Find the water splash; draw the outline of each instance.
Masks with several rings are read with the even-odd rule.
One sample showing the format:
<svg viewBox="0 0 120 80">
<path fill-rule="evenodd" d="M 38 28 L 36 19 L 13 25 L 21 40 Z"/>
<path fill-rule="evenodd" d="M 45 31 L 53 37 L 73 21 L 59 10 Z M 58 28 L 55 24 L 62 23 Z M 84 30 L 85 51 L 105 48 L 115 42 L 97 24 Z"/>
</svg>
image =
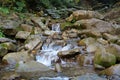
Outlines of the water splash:
<svg viewBox="0 0 120 80">
<path fill-rule="evenodd" d="M 38 54 L 36 57 L 36 60 L 39 62 L 44 64 L 48 66 L 51 66 L 51 62 L 57 59 L 58 59 L 57 53 L 60 51 L 62 51 L 69 50 L 74 48 L 74 46 L 70 44 L 67 44 L 67 45 L 63 47 L 61 45 L 57 45 L 55 44 L 57 43 L 53 42 L 49 44 L 44 43 L 42 47 L 42 49 Z"/>
<path fill-rule="evenodd" d="M 52 31 L 55 31 L 59 33 L 61 32 L 60 28 L 60 24 L 58 23 L 54 24 L 52 24 Z"/>
<path fill-rule="evenodd" d="M 47 39 L 46 38 L 46 42 L 44 42 L 42 48 L 38 54 L 36 56 L 36 60 L 41 63 L 42 63 L 47 66 L 50 66 L 51 68 L 52 62 L 53 61 L 54 61 L 58 59 L 57 53 L 61 51 L 64 51 L 76 48 L 78 47 L 77 44 L 77 42 L 78 38 L 69 40 L 70 41 L 66 41 L 67 44 L 63 46 L 62 44 L 57 44 L 57 40 L 52 39 L 52 37 L 51 37 Z M 58 33 L 62 32 L 61 31 L 60 28 L 60 24 L 58 23 L 54 24 L 52 26 L 52 31 L 54 31 Z M 66 64 L 64 63 L 66 62 L 62 61 L 63 64 Z"/>
<path fill-rule="evenodd" d="M 69 78 L 67 77 L 52 77 L 54 78 L 46 77 L 42 77 L 38 79 L 41 80 L 69 80 Z"/>
</svg>

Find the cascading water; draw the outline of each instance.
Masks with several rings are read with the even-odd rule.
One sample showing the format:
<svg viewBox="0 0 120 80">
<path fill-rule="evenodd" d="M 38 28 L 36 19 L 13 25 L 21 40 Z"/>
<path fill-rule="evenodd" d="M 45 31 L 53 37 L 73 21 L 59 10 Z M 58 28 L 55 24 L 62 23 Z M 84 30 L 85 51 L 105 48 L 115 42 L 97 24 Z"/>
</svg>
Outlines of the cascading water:
<svg viewBox="0 0 120 80">
<path fill-rule="evenodd" d="M 64 51 L 76 48 L 79 46 L 75 45 L 78 43 L 74 42 L 79 39 L 72 39 L 67 41 L 66 40 L 67 44 L 63 46 L 64 45 L 58 44 L 57 45 L 57 40 L 53 40 L 52 38 L 48 39 L 50 38 L 46 39 L 46 40 L 43 44 L 42 48 L 38 54 L 37 53 L 36 60 L 41 63 L 42 63 L 47 66 L 51 67 L 52 63 L 52 61 L 59 59 L 58 58 L 57 53 L 60 51 Z M 59 33 L 61 33 L 60 29 L 60 25 L 58 22 L 57 24 L 53 24 L 52 27 L 52 31 L 54 31 L 58 33 L 60 35 Z M 64 64 L 64 61 L 61 62 Z"/>
</svg>

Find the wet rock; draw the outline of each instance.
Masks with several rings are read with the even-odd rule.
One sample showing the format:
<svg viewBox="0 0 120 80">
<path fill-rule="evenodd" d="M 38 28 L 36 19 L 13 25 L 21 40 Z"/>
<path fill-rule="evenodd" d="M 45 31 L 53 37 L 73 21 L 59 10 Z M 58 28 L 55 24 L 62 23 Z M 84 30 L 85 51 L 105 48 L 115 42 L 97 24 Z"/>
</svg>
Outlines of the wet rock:
<svg viewBox="0 0 120 80">
<path fill-rule="evenodd" d="M 104 33 L 103 35 L 103 39 L 104 38 L 111 42 L 117 42 L 118 39 L 119 41 L 119 37 L 115 35 L 107 34 L 109 33 Z"/>
<path fill-rule="evenodd" d="M 25 61 L 26 62 L 34 59 L 32 57 L 29 53 L 28 55 L 28 51 L 20 51 L 22 52 L 17 52 L 9 53 L 4 56 L 2 60 L 3 62 L 6 61 L 7 61 L 8 64 L 15 65 L 20 61 Z"/>
<path fill-rule="evenodd" d="M 83 75 L 79 76 L 77 80 L 108 80 L 105 78 L 103 78 L 99 76 L 96 74 L 91 74 L 90 73 Z"/>
<path fill-rule="evenodd" d="M 14 44 L 10 42 L 4 42 L 6 43 L 1 43 L 0 45 L 6 49 L 10 51 L 16 51 L 17 50 L 17 46 Z"/>
<path fill-rule="evenodd" d="M 93 64 L 94 55 L 92 54 L 80 54 L 82 55 L 78 55 L 77 58 L 77 62 L 78 62 L 80 66 L 92 66 Z"/>
<path fill-rule="evenodd" d="M 46 35 L 51 36 L 55 34 L 57 32 L 55 31 L 45 30 L 44 33 Z"/>
<path fill-rule="evenodd" d="M 100 32 L 96 31 L 94 31 L 89 29 L 87 30 L 82 30 L 78 31 L 78 35 L 81 37 L 83 35 L 85 35 L 87 37 L 96 37 L 94 38 L 98 37 L 97 38 L 102 36 Z"/>
<path fill-rule="evenodd" d="M 74 23 L 74 26 L 77 26 L 82 28 L 83 29 L 90 29 L 91 31 L 95 31 L 103 33 L 103 32 L 107 32 L 111 33 L 115 32 L 113 31 L 114 29 L 111 23 L 106 22 L 98 19 L 93 18 L 91 19 L 86 19 L 80 20 Z"/>
<path fill-rule="evenodd" d="M 97 41 L 98 42 L 103 45 L 107 45 L 108 43 L 108 41 L 102 38 L 98 38 Z"/>
<path fill-rule="evenodd" d="M 16 43 L 16 40 L 14 40 L 7 38 L 2 37 L 1 39 L 0 37 L 0 42 L 11 42 Z"/>
<path fill-rule="evenodd" d="M 23 31 L 32 32 L 33 26 L 26 24 L 21 24 L 20 27 Z"/>
<path fill-rule="evenodd" d="M 70 15 L 71 16 L 66 19 L 68 21 L 76 20 L 75 21 L 83 19 L 87 19 L 94 18 L 102 19 L 103 17 L 100 13 L 93 11 L 79 10 L 77 11 L 75 11 Z"/>
<path fill-rule="evenodd" d="M 87 46 L 86 45 L 86 49 L 87 53 L 95 53 L 96 49 L 97 51 L 97 45 L 99 44 L 96 43 L 92 43 L 94 44 L 91 44 Z"/>
<path fill-rule="evenodd" d="M 41 36 L 39 35 L 30 35 L 25 42 L 25 47 L 26 49 L 31 50 L 37 45 L 39 45 L 39 49 L 37 46 L 37 50 L 38 48 L 39 50 L 42 45 Z"/>
<path fill-rule="evenodd" d="M 60 63 L 55 63 L 55 71 L 59 73 L 62 72 L 62 67 Z"/>
<path fill-rule="evenodd" d="M 78 31 L 75 29 L 70 29 L 72 30 L 67 30 L 62 33 L 62 38 L 65 40 L 72 38 L 77 38 L 78 34 Z"/>
<path fill-rule="evenodd" d="M 96 68 L 100 68 L 101 65 L 101 69 L 103 67 L 107 68 L 105 67 L 109 67 L 115 64 L 116 62 L 116 57 L 112 54 L 108 52 L 107 53 L 104 47 L 105 46 L 99 46 L 95 53 L 94 62 L 94 67 Z"/>
<path fill-rule="evenodd" d="M 63 57 L 69 57 L 73 55 L 77 55 L 80 54 L 80 48 L 77 48 L 69 50 L 65 51 L 62 51 L 58 52 L 58 54 L 57 55 L 62 58 Z"/>
<path fill-rule="evenodd" d="M 16 72 L 29 72 L 42 71 L 46 71 L 50 70 L 49 67 L 48 67 L 41 63 L 34 61 L 30 61 L 23 63 L 25 62 L 20 61 L 18 64 L 18 67 L 16 68 Z"/>
<path fill-rule="evenodd" d="M 115 55 L 115 56 L 118 62 L 119 60 L 120 62 L 120 46 L 115 44 L 111 44 L 107 46 L 106 47 L 106 51 L 114 55 Z"/>
<path fill-rule="evenodd" d="M 53 39 L 58 40 L 62 40 L 61 34 L 60 36 L 59 33 L 55 33 L 52 37 Z"/>
<path fill-rule="evenodd" d="M 15 35 L 17 33 L 19 25 L 20 25 L 20 22 L 19 21 L 9 20 L 5 20 L 7 21 L 3 21 L 3 25 L 1 25 L 3 30 L 6 35 Z"/>
<path fill-rule="evenodd" d="M 79 41 L 78 45 L 83 46 L 87 46 L 96 42 L 97 41 L 93 38 L 91 37 L 87 37 L 89 38 L 85 38 Z"/>
<path fill-rule="evenodd" d="M 27 39 L 27 38 L 30 34 L 30 32 L 24 31 L 19 31 L 16 35 L 15 37 L 19 39 Z"/>
<path fill-rule="evenodd" d="M 110 67 L 100 72 L 101 74 L 110 75 L 108 76 L 116 75 L 120 76 L 120 64 L 116 64 L 116 65 Z"/>
<path fill-rule="evenodd" d="M 31 19 L 35 25 L 39 27 L 44 30 L 49 30 L 47 26 L 41 21 L 43 21 L 42 18 L 36 17 L 35 17 Z"/>
</svg>

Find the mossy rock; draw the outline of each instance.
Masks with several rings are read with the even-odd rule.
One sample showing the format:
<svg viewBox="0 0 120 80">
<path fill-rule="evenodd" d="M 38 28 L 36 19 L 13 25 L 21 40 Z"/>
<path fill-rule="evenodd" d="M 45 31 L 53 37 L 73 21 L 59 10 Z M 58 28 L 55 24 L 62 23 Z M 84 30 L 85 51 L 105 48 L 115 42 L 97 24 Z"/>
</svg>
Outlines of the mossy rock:
<svg viewBox="0 0 120 80">
<path fill-rule="evenodd" d="M 62 22 L 64 23 L 60 23 L 61 29 L 62 31 L 73 27 L 73 23 L 67 22 Z"/>
<path fill-rule="evenodd" d="M 105 49 L 98 49 L 95 54 L 94 61 L 94 65 L 99 65 L 106 68 L 111 66 L 115 64 L 116 62 L 116 57 L 112 54 L 111 54 L 107 52 L 103 50 Z M 94 67 L 97 68 L 97 66 Z"/>
</svg>

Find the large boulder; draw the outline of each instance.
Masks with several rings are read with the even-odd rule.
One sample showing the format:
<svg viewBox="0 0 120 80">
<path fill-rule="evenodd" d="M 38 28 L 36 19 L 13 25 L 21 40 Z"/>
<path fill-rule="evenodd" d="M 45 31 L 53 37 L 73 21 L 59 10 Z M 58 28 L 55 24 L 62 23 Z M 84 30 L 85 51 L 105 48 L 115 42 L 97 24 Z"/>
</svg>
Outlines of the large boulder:
<svg viewBox="0 0 120 80">
<path fill-rule="evenodd" d="M 32 32 L 33 28 L 33 26 L 26 24 L 22 24 L 21 23 L 20 28 L 24 31 Z"/>
<path fill-rule="evenodd" d="M 1 43 L 0 46 L 1 46 L 10 51 L 16 51 L 17 50 L 17 46 L 11 42 L 4 42 L 6 43 Z"/>
<path fill-rule="evenodd" d="M 104 68 L 109 67 L 115 64 L 116 62 L 116 57 L 112 54 L 108 52 L 107 53 L 104 47 L 104 46 L 100 46 L 100 48 L 99 46 L 95 53 L 94 60 L 94 67 L 97 68 Z"/>
<path fill-rule="evenodd" d="M 91 31 L 95 31 L 103 33 L 104 32 L 108 32 L 113 33 L 114 29 L 112 24 L 108 22 L 101 20 L 93 18 L 91 19 L 86 19 L 80 20 L 74 23 L 74 26 L 77 26 L 82 28 L 83 29 L 90 29 Z"/>
<path fill-rule="evenodd" d="M 15 65 L 20 61 L 22 61 L 26 62 L 32 60 L 33 60 L 33 55 L 32 57 L 29 53 L 28 55 L 28 51 L 20 51 L 22 52 L 17 52 L 9 53 L 3 57 L 2 61 L 4 62 L 5 60 L 8 64 Z"/>
<path fill-rule="evenodd" d="M 103 39 L 104 38 L 111 42 L 117 42 L 118 39 L 119 41 L 119 37 L 117 35 L 113 35 L 106 33 L 104 33 L 103 35 Z"/>
<path fill-rule="evenodd" d="M 115 56 L 118 62 L 119 61 L 120 63 L 120 46 L 116 44 L 111 44 L 107 46 L 106 47 L 106 51 L 114 55 L 115 55 Z"/>
<path fill-rule="evenodd" d="M 45 19 L 38 17 L 34 17 L 31 19 L 34 24 L 38 27 L 39 27 L 43 30 L 49 30 L 49 28 L 45 25 L 47 24 L 42 23 L 46 20 Z"/>
<path fill-rule="evenodd" d="M 108 75 L 109 76 L 116 75 L 120 76 L 120 64 L 116 64 L 116 65 L 110 67 L 100 72 L 102 74 Z"/>
<path fill-rule="evenodd" d="M 80 48 L 76 48 L 74 49 L 63 51 L 58 52 L 58 54 L 57 55 L 61 58 L 63 58 L 75 55 L 77 54 L 77 56 L 79 52 L 80 54 Z"/>
<path fill-rule="evenodd" d="M 70 29 L 72 30 L 67 30 L 62 33 L 62 38 L 65 40 L 73 38 L 77 38 L 78 36 L 78 30 L 74 29 Z"/>
<path fill-rule="evenodd" d="M 25 47 L 26 49 L 31 50 L 37 46 L 38 45 L 40 47 L 38 48 L 39 50 L 42 45 L 42 41 L 40 35 L 30 35 L 25 42 Z"/>
<path fill-rule="evenodd" d="M 101 37 L 102 36 L 100 32 L 91 30 L 89 29 L 85 30 L 79 30 L 78 32 L 78 36 L 82 37 L 80 38 L 85 37 L 96 37 L 94 38 L 98 37 Z"/>
<path fill-rule="evenodd" d="M 83 19 L 87 19 L 94 18 L 102 19 L 103 17 L 100 13 L 93 11 L 79 10 L 75 11 L 70 15 L 71 16 L 66 19 L 68 21 L 76 20 L 75 21 Z"/>
<path fill-rule="evenodd" d="M 25 62 L 20 61 L 18 64 L 18 65 L 15 71 L 18 72 L 29 72 L 42 71 L 46 71 L 50 70 L 49 67 L 48 67 L 41 63 L 34 61 L 30 61 L 23 63 Z"/>
<path fill-rule="evenodd" d="M 19 28 L 18 28 L 21 22 L 12 20 L 7 20 L 3 21 L 3 24 L 1 25 L 3 30 L 6 35 L 15 35 L 19 30 Z"/>
<path fill-rule="evenodd" d="M 94 44 L 96 42 L 95 38 L 89 37 L 87 38 L 81 39 L 78 43 L 78 45 L 83 46 L 87 46 L 91 44 Z"/>
<path fill-rule="evenodd" d="M 93 62 L 94 56 L 93 54 L 82 54 L 77 56 L 77 61 L 80 66 L 93 66 Z"/>
</svg>

